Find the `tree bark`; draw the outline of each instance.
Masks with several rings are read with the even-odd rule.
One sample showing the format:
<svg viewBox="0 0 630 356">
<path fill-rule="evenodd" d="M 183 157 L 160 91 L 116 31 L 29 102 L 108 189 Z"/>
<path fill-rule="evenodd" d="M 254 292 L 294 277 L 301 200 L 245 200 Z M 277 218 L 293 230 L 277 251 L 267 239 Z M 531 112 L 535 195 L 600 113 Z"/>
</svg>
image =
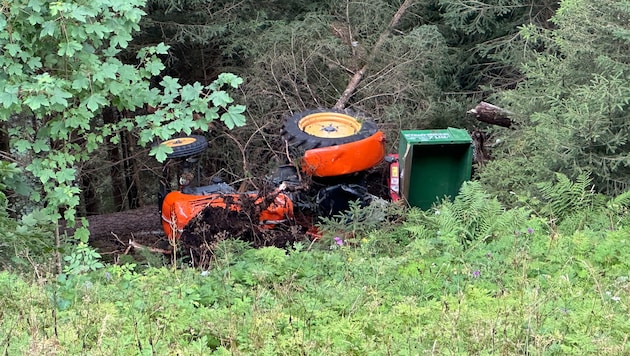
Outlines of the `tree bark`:
<svg viewBox="0 0 630 356">
<path fill-rule="evenodd" d="M 0 122 L 0 152 L 3 152 L 8 153 L 10 149 L 10 140 L 6 126 L 7 126 L 5 122 Z"/>
<path fill-rule="evenodd" d="M 356 71 L 342 94 L 334 106 L 334 109 L 343 110 L 367 71 L 369 65 L 374 59 L 393 28 L 398 24 L 401 18 L 409 7 L 413 4 L 414 0 L 405 0 L 394 15 L 389 25 L 386 30 L 382 32 L 372 49 L 365 64 L 361 68 L 360 70 Z"/>
<path fill-rule="evenodd" d="M 476 119 L 483 122 L 508 128 L 512 128 L 513 123 L 510 117 L 514 114 L 509 111 L 504 109 L 486 102 L 480 102 L 476 107 L 466 112 L 473 115 L 477 118 Z"/>
<path fill-rule="evenodd" d="M 120 150 L 120 143 L 115 144 L 110 144 L 107 151 L 108 159 L 111 163 L 110 174 L 112 186 L 113 198 L 116 211 L 120 211 L 124 210 L 125 195 L 126 191 L 125 186 L 123 161 Z M 117 109 L 110 107 L 103 110 L 103 119 L 106 124 L 116 123 L 117 119 L 115 111 Z M 120 133 L 121 137 L 125 133 Z"/>
</svg>

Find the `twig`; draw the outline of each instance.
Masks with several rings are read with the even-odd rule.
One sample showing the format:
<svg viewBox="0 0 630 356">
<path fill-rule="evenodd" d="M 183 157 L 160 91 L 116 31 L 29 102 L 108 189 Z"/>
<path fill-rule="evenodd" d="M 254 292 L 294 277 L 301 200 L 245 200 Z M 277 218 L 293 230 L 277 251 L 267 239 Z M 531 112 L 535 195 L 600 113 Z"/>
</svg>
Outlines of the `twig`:
<svg viewBox="0 0 630 356">
<path fill-rule="evenodd" d="M 293 162 L 290 156 L 288 149 L 288 143 L 285 139 L 284 144 L 285 142 L 285 154 L 289 163 L 290 161 L 296 168 L 296 173 L 298 177 L 298 181 L 301 182 L 302 182 L 302 178 L 301 176 L 299 167 L 295 164 Z"/>
<path fill-rule="evenodd" d="M 11 162 L 16 163 L 17 161 L 17 160 L 11 157 L 8 152 L 2 151 L 0 149 L 0 159 L 6 160 Z"/>
<path fill-rule="evenodd" d="M 248 171 L 246 154 L 245 153 L 245 149 L 241 143 L 234 137 L 228 133 L 226 131 L 225 135 L 234 141 L 237 145 L 241 153 L 242 159 L 242 168 L 245 175 Z M 241 185 L 238 190 L 240 192 L 245 192 L 246 189 L 245 180 Z M 252 186 L 257 190 L 259 188 L 250 180 L 252 179 L 247 179 Z"/>
<path fill-rule="evenodd" d="M 167 250 L 158 248 L 145 246 L 136 242 L 131 239 L 129 241 L 129 246 L 140 250 L 142 249 L 147 250 L 151 252 L 154 252 L 166 254 L 171 254 L 172 252 L 171 250 Z"/>
</svg>

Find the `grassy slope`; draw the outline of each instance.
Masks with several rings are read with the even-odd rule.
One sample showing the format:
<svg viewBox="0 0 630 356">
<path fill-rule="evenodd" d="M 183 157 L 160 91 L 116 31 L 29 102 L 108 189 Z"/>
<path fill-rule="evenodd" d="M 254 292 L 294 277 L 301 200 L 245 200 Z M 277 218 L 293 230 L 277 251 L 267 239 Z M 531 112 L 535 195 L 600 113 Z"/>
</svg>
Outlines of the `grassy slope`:
<svg viewBox="0 0 630 356">
<path fill-rule="evenodd" d="M 0 319 L 0 351 L 6 354 L 83 354 L 106 355 L 168 354 L 208 354 L 211 350 L 226 354 L 438 354 L 600 354 L 617 355 L 630 352 L 629 267 L 628 229 L 601 232 L 584 230 L 568 235 L 550 235 L 535 221 L 530 221 L 532 227 L 513 230 L 460 250 L 449 248 L 441 238 L 418 238 L 410 226 L 372 232 L 340 246 L 332 240 L 320 242 L 310 249 L 300 245 L 288 253 L 276 248 L 253 250 L 231 241 L 222 245 L 211 270 L 151 268 L 136 273 L 126 266 L 114 266 L 54 283 L 20 277 L 6 272 L 0 274 Z"/>
</svg>

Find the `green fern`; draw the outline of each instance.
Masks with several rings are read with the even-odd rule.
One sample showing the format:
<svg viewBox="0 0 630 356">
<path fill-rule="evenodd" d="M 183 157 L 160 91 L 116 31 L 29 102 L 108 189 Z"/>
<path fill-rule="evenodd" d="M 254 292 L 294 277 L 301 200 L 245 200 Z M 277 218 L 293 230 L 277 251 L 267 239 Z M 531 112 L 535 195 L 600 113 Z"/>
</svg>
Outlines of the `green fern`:
<svg viewBox="0 0 630 356">
<path fill-rule="evenodd" d="M 542 201 L 546 204 L 541 211 L 547 215 L 561 220 L 568 215 L 578 211 L 582 211 L 591 208 L 595 195 L 593 191 L 588 188 L 592 185 L 592 180 L 587 176 L 580 173 L 575 182 L 571 181 L 567 176 L 561 173 L 556 173 L 556 182 L 550 182 L 538 183 L 537 185 L 542 196 Z"/>
<path fill-rule="evenodd" d="M 623 212 L 629 205 L 630 207 L 630 190 L 628 190 L 617 196 L 609 200 L 606 205 L 608 209 L 612 211 L 619 212 Z"/>
<path fill-rule="evenodd" d="M 579 230 L 592 229 L 615 230 L 629 222 L 628 211 L 630 204 L 630 190 L 610 199 L 602 194 L 596 193 L 592 187 L 591 179 L 585 175 L 580 175 L 574 182 L 561 173 L 557 173 L 555 182 L 540 183 L 537 185 L 541 194 L 541 204 L 538 208 L 538 213 L 554 221 L 559 232 L 566 234 L 571 234 Z"/>
<path fill-rule="evenodd" d="M 436 236 L 448 244 L 454 239 L 465 246 L 474 241 L 490 239 L 500 234 L 511 233 L 520 229 L 527 221 L 530 211 L 523 208 L 505 210 L 495 197 L 490 196 L 482 187 L 479 182 L 465 182 L 462 187 L 459 194 L 453 202 L 446 200 L 433 210 L 425 213 L 423 219 L 417 218 L 406 226 L 407 230 L 411 232 L 418 238 L 424 238 L 432 236 Z M 418 228 L 418 224 L 423 224 L 422 228 Z"/>
</svg>

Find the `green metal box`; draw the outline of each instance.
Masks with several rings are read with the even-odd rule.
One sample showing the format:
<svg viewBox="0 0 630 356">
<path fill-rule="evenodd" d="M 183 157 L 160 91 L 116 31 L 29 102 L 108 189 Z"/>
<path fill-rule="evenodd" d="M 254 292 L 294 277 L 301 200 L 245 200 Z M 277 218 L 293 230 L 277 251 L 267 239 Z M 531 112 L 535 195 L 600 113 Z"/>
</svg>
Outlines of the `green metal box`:
<svg viewBox="0 0 630 356">
<path fill-rule="evenodd" d="M 436 202 L 447 196 L 453 199 L 458 193 L 463 182 L 471 178 L 473 152 L 472 139 L 465 129 L 448 128 L 437 130 L 402 130 L 399 146 L 400 180 L 401 194 L 408 202 L 412 206 L 428 209 Z"/>
</svg>

